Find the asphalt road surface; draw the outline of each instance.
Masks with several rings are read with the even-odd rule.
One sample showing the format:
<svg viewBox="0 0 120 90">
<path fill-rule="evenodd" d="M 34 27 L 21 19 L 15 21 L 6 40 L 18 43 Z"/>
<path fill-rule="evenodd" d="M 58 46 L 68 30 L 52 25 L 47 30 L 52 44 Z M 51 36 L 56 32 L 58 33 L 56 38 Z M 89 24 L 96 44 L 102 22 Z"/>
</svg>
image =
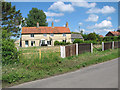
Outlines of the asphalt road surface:
<svg viewBox="0 0 120 90">
<path fill-rule="evenodd" d="M 67 73 L 60 75 L 51 77 L 44 79 L 42 79 L 38 80 L 25 83 L 15 86 L 11 87 L 12 88 L 118 88 L 118 59 L 116 59 L 102 63 L 98 64 L 83 68 L 84 69 L 80 69 L 76 71 Z"/>
</svg>

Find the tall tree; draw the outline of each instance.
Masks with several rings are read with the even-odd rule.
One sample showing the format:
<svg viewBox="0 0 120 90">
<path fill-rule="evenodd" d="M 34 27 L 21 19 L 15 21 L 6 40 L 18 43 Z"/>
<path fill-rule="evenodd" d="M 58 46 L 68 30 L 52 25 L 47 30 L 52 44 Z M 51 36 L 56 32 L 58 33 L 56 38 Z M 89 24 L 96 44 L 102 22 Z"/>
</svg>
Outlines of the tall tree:
<svg viewBox="0 0 120 90">
<path fill-rule="evenodd" d="M 11 3 L 7 2 L 2 2 L 2 26 L 4 29 L 5 31 L 6 29 L 9 34 L 10 32 L 12 37 L 13 35 L 15 37 L 20 35 L 18 34 L 20 30 L 19 26 L 20 26 L 22 18 L 20 11 L 19 9 L 17 12 L 15 6 L 12 6 Z"/>
<path fill-rule="evenodd" d="M 14 63 L 14 62 L 18 61 L 18 53 L 14 43 L 15 40 L 14 40 L 9 37 L 13 36 L 15 37 L 18 36 L 20 35 L 18 34 L 20 30 L 19 26 L 21 23 L 22 17 L 20 11 L 21 10 L 16 11 L 15 6 L 12 6 L 11 3 L 7 2 L 2 2 L 2 31 L 1 29 L 2 33 L 2 61 L 3 65 L 6 64 L 10 63 Z"/>
<path fill-rule="evenodd" d="M 42 11 L 44 10 L 40 10 L 36 8 L 32 8 L 32 10 L 30 10 L 27 18 L 26 19 L 26 23 L 28 27 L 36 27 L 37 21 L 39 24 L 39 26 L 47 26 L 49 24 L 45 21 L 47 21 L 46 18 L 46 16 L 44 12 Z"/>
</svg>

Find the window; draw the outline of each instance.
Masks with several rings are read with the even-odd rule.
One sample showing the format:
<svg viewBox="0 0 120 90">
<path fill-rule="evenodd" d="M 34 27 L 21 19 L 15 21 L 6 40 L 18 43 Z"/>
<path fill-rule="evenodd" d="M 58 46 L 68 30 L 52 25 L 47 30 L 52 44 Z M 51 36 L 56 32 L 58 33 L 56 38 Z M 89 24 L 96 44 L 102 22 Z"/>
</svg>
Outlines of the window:
<svg viewBox="0 0 120 90">
<path fill-rule="evenodd" d="M 66 42 L 66 40 L 63 40 L 63 42 Z"/>
<path fill-rule="evenodd" d="M 42 35 L 46 37 L 47 35 L 48 34 L 44 34 Z"/>
<path fill-rule="evenodd" d="M 54 36 L 54 34 L 50 34 L 50 36 Z"/>
<path fill-rule="evenodd" d="M 35 41 L 31 41 L 31 46 L 35 46 Z"/>
<path fill-rule="evenodd" d="M 34 37 L 34 34 L 31 34 L 31 37 Z"/>
<path fill-rule="evenodd" d="M 25 47 L 28 47 L 28 41 L 25 41 Z"/>
<path fill-rule="evenodd" d="M 66 35 L 64 32 L 63 34 L 64 38 Z"/>
</svg>

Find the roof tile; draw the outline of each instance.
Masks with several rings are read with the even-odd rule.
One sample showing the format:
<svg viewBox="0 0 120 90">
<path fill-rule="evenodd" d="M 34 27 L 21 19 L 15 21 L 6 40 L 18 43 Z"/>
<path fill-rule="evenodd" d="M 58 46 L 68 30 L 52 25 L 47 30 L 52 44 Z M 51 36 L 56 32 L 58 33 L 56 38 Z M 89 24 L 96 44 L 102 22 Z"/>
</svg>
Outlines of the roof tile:
<svg viewBox="0 0 120 90">
<path fill-rule="evenodd" d="M 63 27 L 53 27 L 55 28 L 49 27 L 23 27 L 22 30 L 22 32 L 20 33 L 24 34 L 37 33 L 71 33 L 69 28 Z"/>
</svg>

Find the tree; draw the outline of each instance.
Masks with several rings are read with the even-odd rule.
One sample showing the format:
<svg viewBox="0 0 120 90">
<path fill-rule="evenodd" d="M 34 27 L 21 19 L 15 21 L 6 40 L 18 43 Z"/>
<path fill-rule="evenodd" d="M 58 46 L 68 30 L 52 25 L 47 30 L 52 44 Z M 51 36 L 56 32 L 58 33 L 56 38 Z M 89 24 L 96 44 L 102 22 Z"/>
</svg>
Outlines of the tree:
<svg viewBox="0 0 120 90">
<path fill-rule="evenodd" d="M 26 18 L 26 23 L 28 27 L 36 27 L 37 21 L 39 24 L 39 26 L 47 26 L 49 24 L 45 21 L 47 21 L 46 18 L 46 16 L 44 12 L 42 11 L 44 10 L 40 10 L 36 8 L 31 8 L 33 9 L 29 11 L 28 18 Z"/>
<path fill-rule="evenodd" d="M 2 2 L 2 31 L 1 29 L 2 33 L 2 61 L 3 65 L 5 64 L 12 63 L 16 62 L 18 58 L 18 53 L 14 43 L 15 40 L 11 39 L 11 36 L 15 36 L 13 37 L 19 36 L 19 32 L 20 30 L 19 26 L 21 23 L 22 17 L 20 11 L 21 10 L 16 11 L 15 6 L 12 6 L 11 3 L 7 2 Z"/>
<path fill-rule="evenodd" d="M 89 34 L 88 35 L 88 40 L 96 40 L 97 38 L 97 37 L 96 33 L 91 33 Z"/>
<path fill-rule="evenodd" d="M 15 6 L 12 6 L 11 3 L 7 2 L 2 2 L 2 28 L 3 26 L 5 31 L 6 29 L 8 33 L 11 33 L 11 36 L 17 37 L 15 36 L 19 37 L 20 34 L 19 33 L 21 29 L 19 27 L 21 23 L 22 17 L 19 9 L 17 12 Z"/>
</svg>

